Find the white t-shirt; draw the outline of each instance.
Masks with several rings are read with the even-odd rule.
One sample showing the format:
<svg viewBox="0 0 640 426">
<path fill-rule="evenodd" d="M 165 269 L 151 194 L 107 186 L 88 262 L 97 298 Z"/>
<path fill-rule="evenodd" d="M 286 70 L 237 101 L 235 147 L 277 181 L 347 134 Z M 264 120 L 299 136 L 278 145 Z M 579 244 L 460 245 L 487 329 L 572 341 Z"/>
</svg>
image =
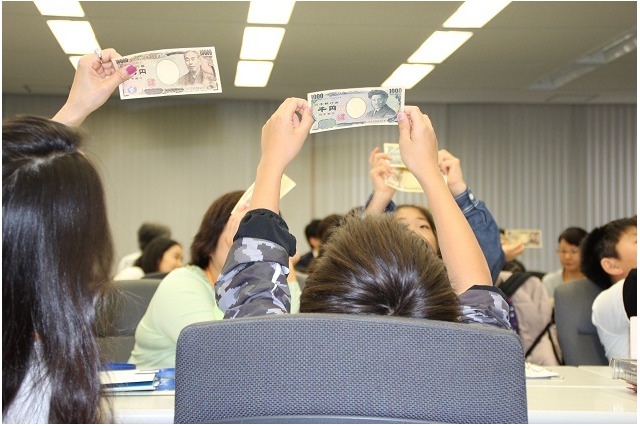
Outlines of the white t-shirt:
<svg viewBox="0 0 640 426">
<path fill-rule="evenodd" d="M 600 341 L 605 349 L 605 353 L 608 359 L 615 358 L 629 358 L 629 339 L 630 321 L 625 310 L 623 298 L 623 293 L 624 279 L 614 284 L 610 288 L 603 291 L 597 296 L 592 305 L 592 322 L 597 330 Z"/>
</svg>

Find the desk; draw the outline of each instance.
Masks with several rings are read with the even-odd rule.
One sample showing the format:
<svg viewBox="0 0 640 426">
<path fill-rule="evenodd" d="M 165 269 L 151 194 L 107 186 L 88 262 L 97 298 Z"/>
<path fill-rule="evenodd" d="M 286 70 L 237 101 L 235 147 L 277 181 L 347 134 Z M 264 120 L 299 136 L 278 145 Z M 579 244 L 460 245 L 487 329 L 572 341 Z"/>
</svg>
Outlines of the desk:
<svg viewBox="0 0 640 426">
<path fill-rule="evenodd" d="M 585 367 L 560 366 L 547 368 L 560 374 L 561 378 L 527 380 L 528 415 L 530 423 L 573 423 L 577 424 L 596 423 L 637 423 L 637 394 L 628 389 L 626 383 L 620 380 L 611 379 L 610 367 L 585 366 Z M 174 412 L 174 395 L 138 395 L 116 396 L 112 398 L 117 423 L 172 423 Z"/>
</svg>

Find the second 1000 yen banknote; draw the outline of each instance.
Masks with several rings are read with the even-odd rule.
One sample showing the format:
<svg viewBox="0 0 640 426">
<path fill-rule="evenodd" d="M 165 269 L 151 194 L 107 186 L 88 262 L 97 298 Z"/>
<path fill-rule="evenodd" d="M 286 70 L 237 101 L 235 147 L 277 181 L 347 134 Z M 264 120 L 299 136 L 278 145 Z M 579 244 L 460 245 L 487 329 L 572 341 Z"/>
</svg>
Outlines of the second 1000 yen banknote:
<svg viewBox="0 0 640 426">
<path fill-rule="evenodd" d="M 196 48 L 188 48 L 168 49 L 138 53 L 113 60 L 115 68 L 127 67 L 133 65 L 138 69 L 132 78 L 119 85 L 120 99 L 129 99 L 162 96 L 215 93 L 222 92 L 216 55 L 214 47 L 200 47 Z"/>
<path fill-rule="evenodd" d="M 381 88 L 370 88 L 358 88 L 322 91 L 308 94 L 308 100 L 315 121 L 310 132 L 312 133 L 345 128 L 375 125 L 397 125 L 397 113 L 404 109 L 405 92 L 403 87 Z"/>
</svg>

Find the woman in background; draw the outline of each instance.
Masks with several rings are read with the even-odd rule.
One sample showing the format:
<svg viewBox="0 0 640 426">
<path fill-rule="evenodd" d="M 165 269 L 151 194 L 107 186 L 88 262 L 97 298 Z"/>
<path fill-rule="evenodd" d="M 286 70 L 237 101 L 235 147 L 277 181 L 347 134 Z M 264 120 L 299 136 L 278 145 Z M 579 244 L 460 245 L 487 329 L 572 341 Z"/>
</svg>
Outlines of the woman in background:
<svg viewBox="0 0 640 426">
<path fill-rule="evenodd" d="M 95 318 L 94 304 L 109 282 L 111 265 L 114 257 L 101 180 L 94 164 L 82 149 L 85 133 L 68 126 L 79 126 L 89 114 L 101 106 L 118 85 L 135 73 L 135 68 L 115 70 L 110 60 L 120 57 L 112 48 L 100 51 L 101 57 L 95 54 L 81 57 L 67 102 L 52 120 L 39 117 L 26 116 L 3 120 L 2 157 L 3 330 L 2 405 L 3 423 L 94 423 L 109 420 L 100 408 L 101 394 L 99 348 L 94 334 Z"/>
<path fill-rule="evenodd" d="M 557 251 L 562 268 L 556 271 L 545 274 L 542 281 L 551 299 L 553 300 L 555 289 L 562 283 L 581 279 L 585 277 L 580 268 L 581 257 L 580 252 L 580 245 L 587 234 L 586 230 L 578 227 L 569 227 L 562 232 L 558 239 L 558 247 Z"/>
<path fill-rule="evenodd" d="M 183 256 L 182 246 L 177 242 L 169 238 L 163 237 L 155 237 L 145 248 L 141 256 L 136 261 L 133 266 L 126 268 L 118 273 L 113 280 L 133 280 L 140 279 L 147 275 L 152 274 L 155 276 L 164 275 L 182 266 Z"/>
</svg>

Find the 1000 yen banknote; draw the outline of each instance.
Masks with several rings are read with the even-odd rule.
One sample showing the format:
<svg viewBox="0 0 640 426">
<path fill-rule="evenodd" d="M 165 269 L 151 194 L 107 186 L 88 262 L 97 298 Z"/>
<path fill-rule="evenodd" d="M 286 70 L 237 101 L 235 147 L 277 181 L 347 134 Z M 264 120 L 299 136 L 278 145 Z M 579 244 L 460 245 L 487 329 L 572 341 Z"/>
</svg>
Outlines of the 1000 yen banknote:
<svg viewBox="0 0 640 426">
<path fill-rule="evenodd" d="M 255 181 L 245 192 L 237 203 L 234 207 L 231 213 L 232 215 L 241 208 L 244 207 L 248 208 L 252 197 L 255 185 Z M 296 186 L 295 182 L 284 173 L 281 180 L 280 195 L 280 199 L 283 197 Z"/>
<path fill-rule="evenodd" d="M 196 48 L 188 48 L 168 49 L 138 53 L 113 60 L 116 69 L 133 65 L 138 69 L 132 78 L 120 84 L 119 89 L 121 99 L 129 99 L 162 96 L 217 93 L 222 92 L 217 60 L 214 47 L 200 47 Z"/>
<path fill-rule="evenodd" d="M 505 236 L 509 241 L 514 242 L 522 242 L 525 247 L 530 248 L 542 248 L 542 236 L 541 230 L 531 229 L 506 229 L 505 232 Z"/>
<path fill-rule="evenodd" d="M 383 146 L 384 153 L 392 157 L 388 164 L 392 167 L 399 167 L 406 168 L 406 166 L 403 162 L 401 157 L 399 145 L 398 143 L 384 143 Z"/>
<path fill-rule="evenodd" d="M 310 133 L 346 128 L 374 125 L 397 125 L 397 113 L 404 109 L 405 92 L 403 87 L 381 88 L 370 88 L 358 88 L 322 91 L 308 94 L 308 100 L 315 121 L 311 129 Z"/>
<path fill-rule="evenodd" d="M 406 192 L 417 192 L 415 193 L 424 192 L 421 186 L 413 174 L 406 168 L 399 168 L 393 168 L 393 174 L 389 176 L 385 176 L 385 184 L 399 191 Z"/>
</svg>

